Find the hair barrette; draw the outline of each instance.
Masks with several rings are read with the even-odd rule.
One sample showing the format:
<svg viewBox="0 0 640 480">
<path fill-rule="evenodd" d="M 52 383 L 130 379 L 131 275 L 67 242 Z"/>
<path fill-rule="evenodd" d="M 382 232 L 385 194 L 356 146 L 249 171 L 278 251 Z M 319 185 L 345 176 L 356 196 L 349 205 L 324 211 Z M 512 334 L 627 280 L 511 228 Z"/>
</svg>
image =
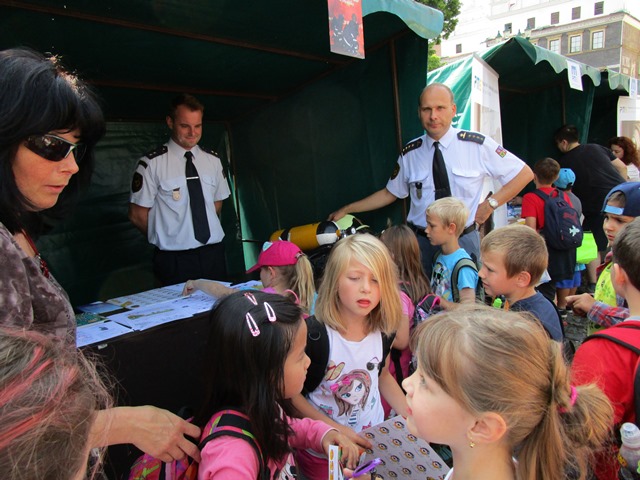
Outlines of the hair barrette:
<svg viewBox="0 0 640 480">
<path fill-rule="evenodd" d="M 254 295 L 250 292 L 245 292 L 244 295 L 254 306 L 257 306 L 258 304 L 257 300 Z"/>
<path fill-rule="evenodd" d="M 268 302 L 264 302 L 265 312 L 266 310 L 268 320 L 272 323 L 276 321 L 277 319 L 276 315 L 274 310 Z"/>
<path fill-rule="evenodd" d="M 249 328 L 252 335 L 252 336 L 256 337 L 260 334 L 260 330 L 257 324 L 251 314 L 251 313 L 247 312 L 245 316 L 246 322 Z"/>
</svg>

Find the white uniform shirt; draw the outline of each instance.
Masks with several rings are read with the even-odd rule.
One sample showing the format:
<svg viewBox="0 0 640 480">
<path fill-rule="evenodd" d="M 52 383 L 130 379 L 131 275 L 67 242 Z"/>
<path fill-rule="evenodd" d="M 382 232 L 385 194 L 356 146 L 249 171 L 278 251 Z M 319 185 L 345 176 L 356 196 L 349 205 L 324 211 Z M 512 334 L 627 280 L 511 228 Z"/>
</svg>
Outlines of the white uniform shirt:
<svg viewBox="0 0 640 480">
<path fill-rule="evenodd" d="M 148 225 L 148 241 L 162 250 L 186 250 L 201 247 L 201 243 L 195 239 L 185 172 L 186 160 L 184 156 L 186 150 L 171 140 L 166 145 L 166 152 L 156 156 L 152 154 L 141 158 L 136 168 L 130 202 L 150 209 Z M 208 244 L 218 243 L 222 241 L 224 233 L 215 209 L 214 201 L 222 201 L 230 195 L 229 187 L 219 158 L 196 146 L 190 150 L 194 156 L 193 161 L 201 181 L 211 235 Z M 136 182 L 141 180 L 143 185 L 137 190 Z"/>
<path fill-rule="evenodd" d="M 452 196 L 462 200 L 471 211 L 467 227 L 473 223 L 478 205 L 484 201 L 481 197 L 484 178 L 490 177 L 504 185 L 514 178 L 524 166 L 524 162 L 490 138 L 478 133 L 464 131 L 451 127 L 439 142 L 447 170 Z M 426 209 L 435 199 L 435 189 L 432 174 L 432 167 L 435 141 L 425 134 L 406 145 L 398 160 L 397 170 L 385 186 L 389 192 L 399 198 L 411 197 L 410 209 L 407 220 L 420 227 L 426 227 Z M 418 199 L 417 188 L 418 183 L 422 183 L 422 198 Z"/>
<path fill-rule="evenodd" d="M 382 334 L 378 331 L 372 332 L 359 342 L 346 340 L 336 330 L 326 327 L 329 339 L 329 360 L 325 376 L 319 386 L 308 395 L 309 402 L 316 408 L 340 424 L 351 427 L 357 432 L 384 421 L 384 414 L 378 385 L 379 371 L 378 367 L 383 358 Z M 338 396 L 343 400 L 337 401 Z"/>
</svg>

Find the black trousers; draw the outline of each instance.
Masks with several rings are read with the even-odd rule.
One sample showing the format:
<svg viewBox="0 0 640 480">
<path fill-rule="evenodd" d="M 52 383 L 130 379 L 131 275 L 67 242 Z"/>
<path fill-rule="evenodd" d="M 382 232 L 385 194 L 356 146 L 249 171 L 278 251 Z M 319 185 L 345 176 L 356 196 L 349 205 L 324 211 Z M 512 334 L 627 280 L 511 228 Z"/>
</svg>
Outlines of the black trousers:
<svg viewBox="0 0 640 480">
<path fill-rule="evenodd" d="M 227 279 L 227 274 L 224 243 L 220 242 L 189 250 L 173 251 L 155 249 L 153 257 L 153 265 L 154 273 L 163 286 L 181 283 L 191 279 L 197 279 L 202 278 L 223 281 Z"/>
</svg>

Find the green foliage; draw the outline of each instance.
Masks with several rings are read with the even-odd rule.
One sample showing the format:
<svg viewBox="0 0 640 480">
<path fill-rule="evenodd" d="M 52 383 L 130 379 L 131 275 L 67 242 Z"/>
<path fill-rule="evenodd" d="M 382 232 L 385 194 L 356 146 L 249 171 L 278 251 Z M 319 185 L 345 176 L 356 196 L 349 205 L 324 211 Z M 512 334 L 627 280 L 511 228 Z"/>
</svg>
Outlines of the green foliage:
<svg viewBox="0 0 640 480">
<path fill-rule="evenodd" d="M 439 56 L 435 54 L 434 43 L 429 41 L 428 54 L 428 60 L 427 71 L 430 72 L 438 68 L 443 65 Z"/>
<path fill-rule="evenodd" d="M 458 22 L 457 17 L 460 11 L 461 3 L 460 5 L 460 0 L 414 0 L 423 4 L 441 11 L 444 16 L 444 24 L 441 36 L 437 39 L 437 43 L 439 43 L 441 38 L 447 39 L 454 30 Z"/>
</svg>

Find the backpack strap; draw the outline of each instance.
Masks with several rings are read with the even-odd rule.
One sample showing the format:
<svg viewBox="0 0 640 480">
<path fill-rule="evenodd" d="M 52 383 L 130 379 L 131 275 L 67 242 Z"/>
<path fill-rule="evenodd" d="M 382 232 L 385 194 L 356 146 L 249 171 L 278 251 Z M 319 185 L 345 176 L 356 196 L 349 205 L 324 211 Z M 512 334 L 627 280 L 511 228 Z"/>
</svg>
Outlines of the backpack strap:
<svg viewBox="0 0 640 480">
<path fill-rule="evenodd" d="M 305 319 L 307 326 L 307 340 L 306 353 L 309 357 L 311 362 L 308 368 L 303 390 L 303 394 L 308 394 L 315 390 L 320 384 L 324 377 L 329 359 L 329 340 L 325 325 L 319 321 L 313 314 Z"/>
<path fill-rule="evenodd" d="M 458 286 L 458 281 L 459 273 L 462 268 L 468 267 L 473 269 L 477 273 L 478 269 L 475 261 L 469 258 L 460 258 L 456 263 L 452 272 L 451 279 L 452 300 L 455 302 L 460 302 L 460 294 Z M 474 295 L 477 288 L 477 284 L 474 290 Z"/>
<path fill-rule="evenodd" d="M 269 480 L 270 476 L 270 472 L 264 460 L 263 453 L 254 436 L 251 430 L 251 424 L 248 417 L 243 413 L 239 411 L 231 409 L 226 409 L 218 412 L 214 415 L 208 424 L 208 434 L 199 444 L 200 452 L 208 442 L 216 438 L 223 436 L 229 436 L 239 438 L 248 442 L 256 452 L 259 460 L 259 473 L 258 480 Z"/>
<path fill-rule="evenodd" d="M 635 420 L 636 426 L 640 421 L 640 371 L 639 367 L 640 361 L 640 347 L 627 342 L 619 337 L 615 334 L 626 335 L 622 332 L 616 330 L 622 328 L 636 330 L 640 331 L 640 325 L 626 324 L 623 323 L 616 326 L 615 330 L 607 329 L 601 332 L 595 333 L 585 338 L 583 343 L 594 338 L 600 338 L 608 340 L 635 353 L 638 357 L 634 371 L 634 396 Z"/>
</svg>

